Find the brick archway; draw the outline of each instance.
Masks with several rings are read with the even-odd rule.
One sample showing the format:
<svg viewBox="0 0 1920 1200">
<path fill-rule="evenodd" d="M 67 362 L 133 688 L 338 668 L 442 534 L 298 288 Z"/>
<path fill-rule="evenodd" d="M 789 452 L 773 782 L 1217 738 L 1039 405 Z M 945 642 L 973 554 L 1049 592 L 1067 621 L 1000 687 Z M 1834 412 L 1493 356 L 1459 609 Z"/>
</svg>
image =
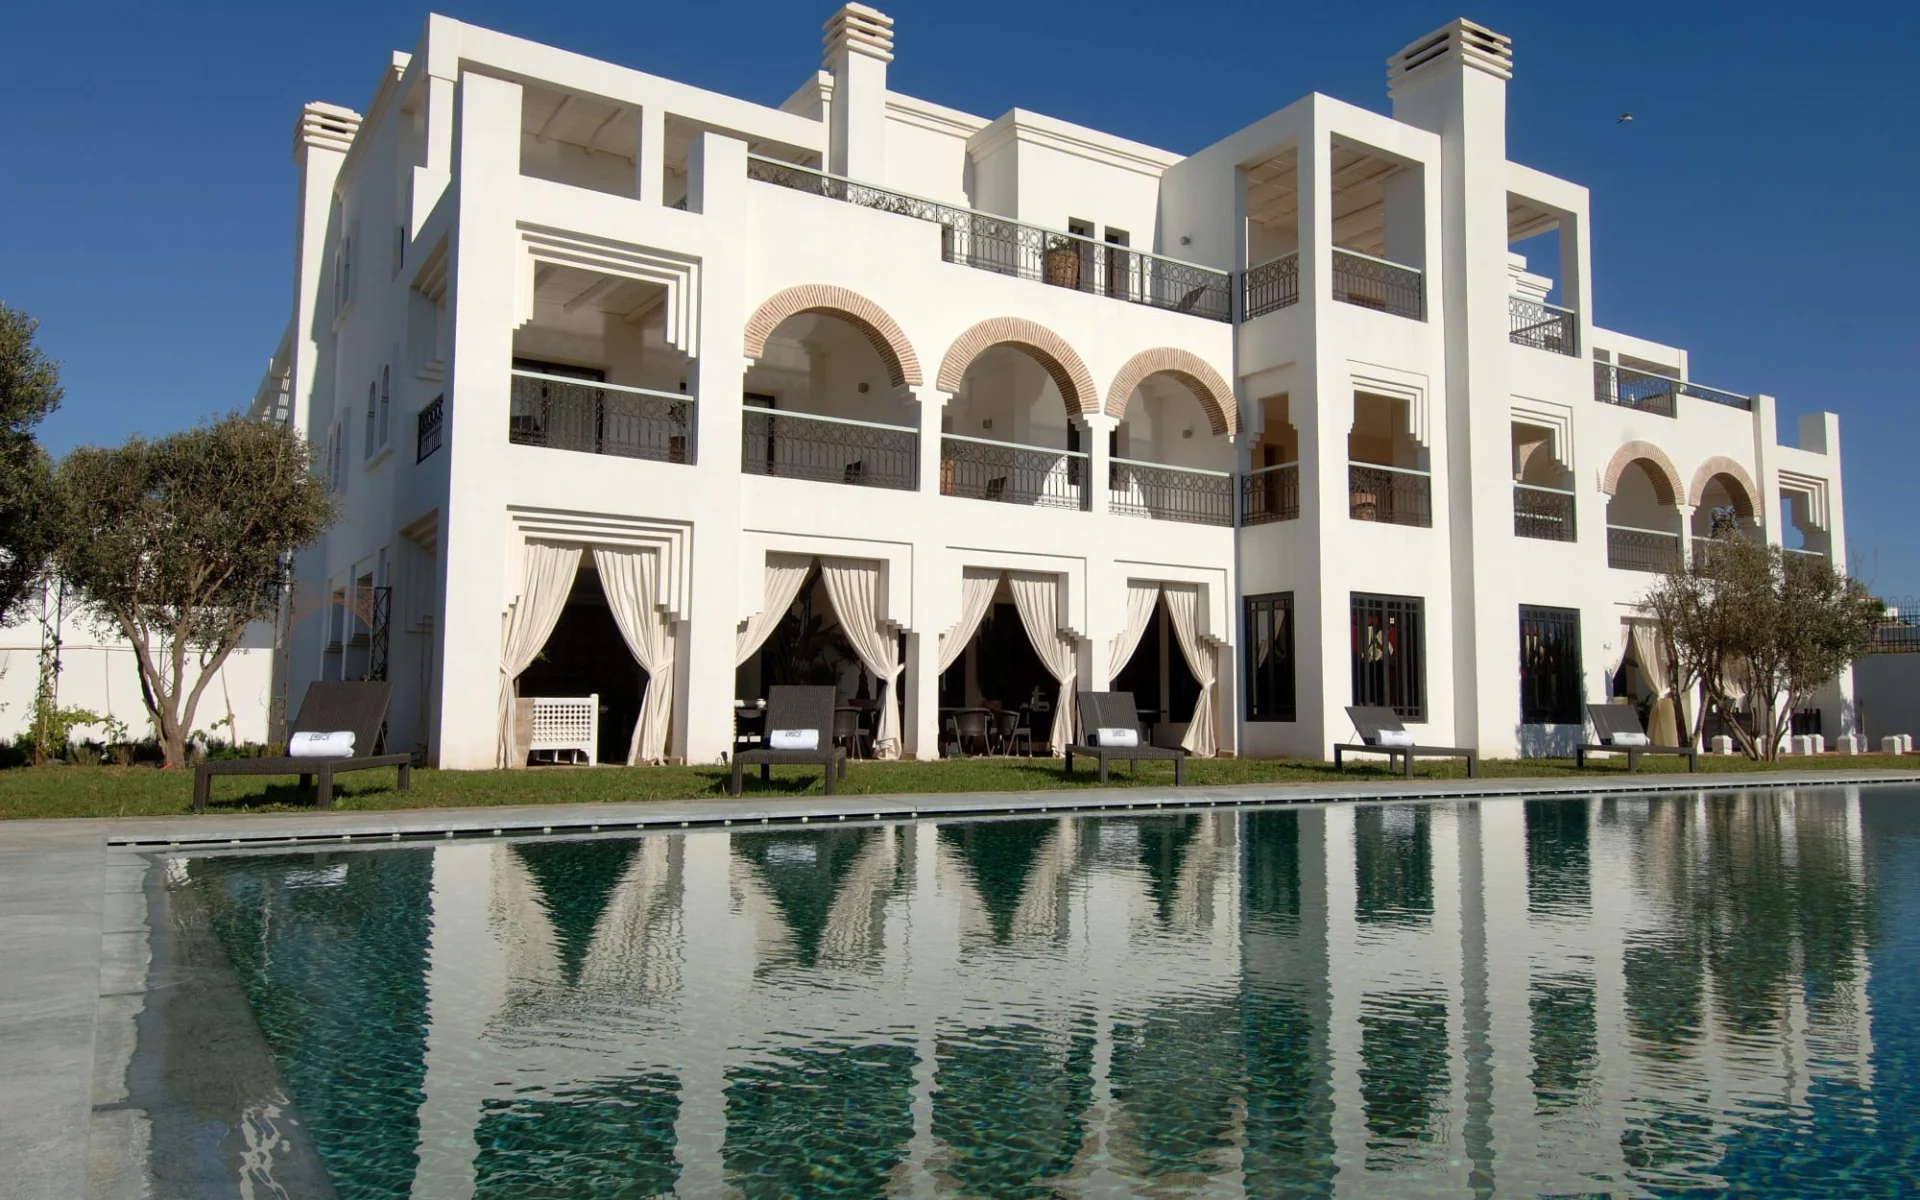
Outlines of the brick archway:
<svg viewBox="0 0 1920 1200">
<path fill-rule="evenodd" d="M 1717 476 L 1725 476 L 1731 485 L 1728 489 L 1736 515 L 1750 521 L 1756 518 L 1759 490 L 1746 470 L 1741 464 L 1725 456 L 1715 455 L 1704 461 L 1695 474 L 1688 495 L 1688 504 L 1697 507 L 1702 504 L 1707 486 Z"/>
<path fill-rule="evenodd" d="M 1049 373 L 1071 413 L 1089 414 L 1101 411 L 1098 394 L 1084 362 L 1058 334 L 1032 321 L 1021 318 L 999 317 L 980 322 L 960 335 L 945 354 L 936 379 L 936 386 L 949 393 L 957 391 L 970 364 L 983 352 L 997 345 L 1014 345 L 1027 353 Z"/>
<path fill-rule="evenodd" d="M 918 357 L 900 327 L 876 303 L 848 289 L 832 285 L 813 284 L 787 288 L 766 299 L 747 322 L 743 349 L 749 359 L 763 356 L 768 338 L 781 323 L 796 315 L 812 313 L 832 315 L 857 328 L 886 363 L 892 387 L 921 386 L 923 379 Z"/>
<path fill-rule="evenodd" d="M 1601 491 L 1610 496 L 1616 493 L 1620 479 L 1627 466 L 1636 461 L 1643 462 L 1661 505 L 1677 506 L 1682 502 L 1683 488 L 1679 472 L 1665 452 L 1651 443 L 1636 440 L 1623 444 L 1611 459 L 1601 479 Z"/>
<path fill-rule="evenodd" d="M 1123 364 L 1109 389 L 1105 412 L 1116 420 L 1123 418 L 1131 393 L 1146 379 L 1156 374 L 1170 375 L 1188 389 L 1206 412 L 1213 435 L 1232 435 L 1238 431 L 1237 405 L 1231 387 L 1208 363 L 1189 351 L 1162 347 L 1139 352 Z"/>
</svg>

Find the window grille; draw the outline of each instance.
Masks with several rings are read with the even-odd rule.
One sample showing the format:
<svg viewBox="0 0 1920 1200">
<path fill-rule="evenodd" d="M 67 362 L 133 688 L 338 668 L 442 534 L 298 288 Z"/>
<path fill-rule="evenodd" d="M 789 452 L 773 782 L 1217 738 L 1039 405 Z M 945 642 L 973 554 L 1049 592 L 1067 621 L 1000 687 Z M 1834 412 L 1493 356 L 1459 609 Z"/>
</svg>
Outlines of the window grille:
<svg viewBox="0 0 1920 1200">
<path fill-rule="evenodd" d="M 1521 718 L 1522 724 L 1578 724 L 1581 720 L 1581 689 L 1580 614 L 1578 610 L 1535 606 L 1521 606 L 1519 611 L 1520 631 L 1520 658 Z"/>
<path fill-rule="evenodd" d="M 363 444 L 363 458 L 370 458 L 376 449 L 377 384 L 370 382 L 365 417 L 365 424 Z"/>
<path fill-rule="evenodd" d="M 1247 657 L 1247 719 L 1251 721 L 1296 721 L 1296 691 L 1293 619 L 1293 594 L 1288 592 L 1248 596 L 1244 602 L 1244 641 Z"/>
<path fill-rule="evenodd" d="M 1353 593 L 1351 600 L 1351 656 L 1352 702 L 1357 706 L 1387 706 L 1404 720 L 1425 721 L 1423 599 L 1412 597 Z"/>
<path fill-rule="evenodd" d="M 378 443 L 383 448 L 388 445 L 390 434 L 390 366 L 382 366 L 379 387 L 378 422 Z"/>
</svg>

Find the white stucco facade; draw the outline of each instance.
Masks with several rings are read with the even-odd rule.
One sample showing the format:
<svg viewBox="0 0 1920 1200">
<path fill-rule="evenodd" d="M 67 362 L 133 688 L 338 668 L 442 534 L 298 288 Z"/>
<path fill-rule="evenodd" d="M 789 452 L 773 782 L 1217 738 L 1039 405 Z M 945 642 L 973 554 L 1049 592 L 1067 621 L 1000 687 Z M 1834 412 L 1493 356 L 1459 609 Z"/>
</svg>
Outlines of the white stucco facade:
<svg viewBox="0 0 1920 1200">
<path fill-rule="evenodd" d="M 294 144 L 301 177 L 292 316 L 254 407 L 305 432 L 341 496 L 345 518 L 302 558 L 288 662 L 290 704 L 311 680 L 382 672 L 396 684 L 389 738 L 448 768 L 493 767 L 499 756 L 503 630 L 526 599 L 528 542 L 654 554 L 647 605 L 672 653 L 666 756 L 710 763 L 731 745 L 737 637 L 764 605 L 768 555 L 834 556 L 880 565 L 873 613 L 903 649 L 901 752 L 938 753 L 940 636 L 961 618 L 963 571 L 1017 571 L 1048 577 L 1079 689 L 1108 686 L 1133 580 L 1196 589 L 1190 654 L 1207 660 L 1221 752 L 1318 755 L 1350 735 L 1343 707 L 1376 699 L 1402 706 L 1421 740 L 1512 756 L 1565 742 L 1520 696 L 1521 607 L 1574 611 L 1580 693 L 1603 696 L 1624 652 L 1623 621 L 1654 575 L 1618 564 L 1657 565 L 1731 510 L 1759 537 L 1843 556 L 1837 419 L 1812 417 L 1783 445 L 1771 397 L 1724 394 L 1688 381 L 1686 352 L 1595 326 L 1587 190 L 1506 159 L 1506 39 L 1457 21 L 1394 56 L 1391 118 L 1313 93 L 1186 158 L 1015 108 L 992 121 L 888 91 L 892 22 L 852 5 L 828 22 L 824 66 L 776 110 L 435 16 L 412 51 L 384 64 L 366 115 L 318 103 L 303 112 Z M 1382 640 L 1394 687 L 1356 667 L 1356 596 L 1394 597 L 1397 626 Z M 1285 641 L 1249 649 L 1246 598 L 1286 595 Z M 1519 260 L 1515 247 L 1551 232 L 1558 261 Z M 1291 662 L 1292 695 L 1276 702 L 1274 654 Z M 1830 697 L 1829 735 L 1847 720 L 1843 688 Z"/>
</svg>

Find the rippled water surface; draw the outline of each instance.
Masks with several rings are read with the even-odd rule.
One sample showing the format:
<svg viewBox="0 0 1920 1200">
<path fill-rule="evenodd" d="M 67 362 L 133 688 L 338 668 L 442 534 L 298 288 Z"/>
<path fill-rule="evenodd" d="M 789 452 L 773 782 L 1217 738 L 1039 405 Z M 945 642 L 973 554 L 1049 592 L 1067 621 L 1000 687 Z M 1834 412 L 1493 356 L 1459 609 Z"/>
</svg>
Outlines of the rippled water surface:
<svg viewBox="0 0 1920 1200">
<path fill-rule="evenodd" d="M 288 1112 L 341 1197 L 1320 1195 L 1901 1195 L 1920 1177 L 1920 791 L 1838 789 L 1734 795 L 1330 807 L 794 829 L 173 861 L 170 892 L 229 960 Z"/>
</svg>

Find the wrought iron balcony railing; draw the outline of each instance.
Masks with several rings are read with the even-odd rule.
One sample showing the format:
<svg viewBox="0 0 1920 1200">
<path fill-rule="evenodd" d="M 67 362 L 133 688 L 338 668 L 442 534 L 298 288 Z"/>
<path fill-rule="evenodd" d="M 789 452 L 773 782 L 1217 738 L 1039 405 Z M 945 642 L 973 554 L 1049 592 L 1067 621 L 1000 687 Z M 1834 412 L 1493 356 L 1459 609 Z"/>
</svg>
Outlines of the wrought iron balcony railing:
<svg viewBox="0 0 1920 1200">
<path fill-rule="evenodd" d="M 749 155 L 748 174 L 751 179 L 940 225 L 943 260 L 1171 311 L 1188 313 L 1224 322 L 1233 321 L 1231 273 L 1165 257 L 867 185 L 797 165 Z"/>
<path fill-rule="evenodd" d="M 942 495 L 1067 510 L 1084 510 L 1087 506 L 1088 456 L 1081 452 L 1048 449 L 943 433 L 941 445 L 940 490 Z"/>
<path fill-rule="evenodd" d="M 1652 573 L 1664 573 L 1678 569 L 1682 560 L 1679 535 L 1635 528 L 1609 525 L 1607 529 L 1608 543 L 1608 564 L 1611 568 Z"/>
<path fill-rule="evenodd" d="M 1376 464 L 1349 462 L 1349 490 L 1350 518 L 1357 520 L 1420 527 L 1432 527 L 1431 478 L 1427 473 Z"/>
<path fill-rule="evenodd" d="M 1347 250 L 1335 249 L 1333 253 L 1333 299 L 1415 320 L 1424 320 L 1423 273 L 1418 269 Z"/>
<path fill-rule="evenodd" d="M 438 396 L 417 414 L 416 425 L 416 462 L 420 462 L 441 448 L 443 437 L 445 407 L 443 394 Z"/>
<path fill-rule="evenodd" d="M 1515 344 L 1575 357 L 1579 355 L 1577 314 L 1570 310 L 1517 296 L 1510 296 L 1510 341 Z"/>
<path fill-rule="evenodd" d="M 1114 513 L 1152 519 L 1231 527 L 1234 523 L 1234 487 L 1231 473 L 1177 467 L 1115 457 L 1109 461 L 1109 508 Z"/>
<path fill-rule="evenodd" d="M 1244 317 L 1249 319 L 1296 304 L 1300 298 L 1299 259 L 1297 250 L 1249 268 L 1243 273 Z"/>
<path fill-rule="evenodd" d="M 1595 400 L 1671 417 L 1677 416 L 1677 397 L 1686 396 L 1742 411 L 1752 411 L 1753 401 L 1751 397 L 1683 380 L 1595 361 Z"/>
<path fill-rule="evenodd" d="M 747 409 L 742 416 L 742 473 L 910 491 L 918 487 L 918 433 L 915 429 L 840 418 L 763 409 Z"/>
<path fill-rule="evenodd" d="M 695 462 L 694 427 L 694 399 L 686 395 L 517 370 L 512 371 L 509 424 L 509 441 L 516 444 L 655 461 L 688 464 Z"/>
<path fill-rule="evenodd" d="M 1241 525 L 1246 526 L 1297 519 L 1300 515 L 1299 464 L 1294 462 L 1254 470 L 1241 477 Z"/>
<path fill-rule="evenodd" d="M 1576 541 L 1575 494 L 1570 491 L 1517 483 L 1514 487 L 1514 532 L 1517 537 L 1568 542 Z"/>
</svg>

